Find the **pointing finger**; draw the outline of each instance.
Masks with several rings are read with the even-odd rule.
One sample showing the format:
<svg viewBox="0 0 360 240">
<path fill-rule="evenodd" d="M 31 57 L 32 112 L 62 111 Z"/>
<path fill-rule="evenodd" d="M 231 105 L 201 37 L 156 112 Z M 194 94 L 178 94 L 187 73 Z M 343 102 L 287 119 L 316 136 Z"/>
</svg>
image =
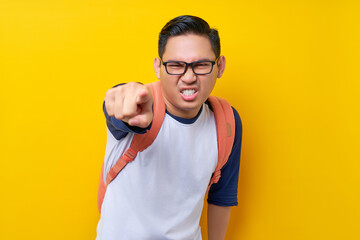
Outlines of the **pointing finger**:
<svg viewBox="0 0 360 240">
<path fill-rule="evenodd" d="M 148 90 L 144 89 L 142 90 L 138 93 L 138 95 L 136 99 L 136 103 L 139 104 L 145 103 L 149 101 L 151 101 L 152 97 L 151 99 L 151 94 Z"/>
</svg>

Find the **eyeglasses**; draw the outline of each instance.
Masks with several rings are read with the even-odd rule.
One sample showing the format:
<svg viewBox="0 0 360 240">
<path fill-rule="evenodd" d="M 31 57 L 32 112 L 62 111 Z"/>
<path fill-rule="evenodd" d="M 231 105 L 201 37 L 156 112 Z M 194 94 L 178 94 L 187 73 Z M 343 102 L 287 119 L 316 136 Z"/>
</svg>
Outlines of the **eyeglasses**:
<svg viewBox="0 0 360 240">
<path fill-rule="evenodd" d="M 167 73 L 171 75 L 183 75 L 187 70 L 188 66 L 192 66 L 191 67 L 195 75 L 204 75 L 209 74 L 212 72 L 214 64 L 215 64 L 218 58 L 214 61 L 197 61 L 189 63 L 181 61 L 170 61 L 161 63 L 165 66 L 165 68 Z"/>
</svg>

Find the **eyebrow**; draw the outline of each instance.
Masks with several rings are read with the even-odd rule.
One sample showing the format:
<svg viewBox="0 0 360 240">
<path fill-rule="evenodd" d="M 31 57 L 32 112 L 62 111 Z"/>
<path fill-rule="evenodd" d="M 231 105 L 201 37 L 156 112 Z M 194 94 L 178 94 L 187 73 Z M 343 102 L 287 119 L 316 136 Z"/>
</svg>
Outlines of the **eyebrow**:
<svg viewBox="0 0 360 240">
<path fill-rule="evenodd" d="M 185 62 L 187 61 L 178 60 L 174 60 L 170 59 L 166 61 L 163 62 Z M 203 61 L 213 61 L 207 58 L 203 58 L 195 61 L 192 62 Z"/>
</svg>

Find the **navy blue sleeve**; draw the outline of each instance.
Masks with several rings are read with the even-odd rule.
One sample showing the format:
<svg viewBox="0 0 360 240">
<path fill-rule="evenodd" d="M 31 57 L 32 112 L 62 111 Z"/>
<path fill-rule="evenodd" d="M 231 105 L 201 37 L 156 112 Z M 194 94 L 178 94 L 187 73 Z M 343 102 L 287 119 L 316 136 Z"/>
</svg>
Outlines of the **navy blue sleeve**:
<svg viewBox="0 0 360 240">
<path fill-rule="evenodd" d="M 210 204 L 221 206 L 238 206 L 237 197 L 238 182 L 239 176 L 240 159 L 242 136 L 242 125 L 240 117 L 236 110 L 233 108 L 234 115 L 235 119 L 235 137 L 232 151 L 227 162 L 221 170 L 221 176 L 218 183 L 212 185 L 209 191 L 207 202 Z"/>
<path fill-rule="evenodd" d="M 103 109 L 106 120 L 106 123 L 109 130 L 116 139 L 119 140 L 124 137 L 130 132 L 133 133 L 142 134 L 144 133 L 151 128 L 151 123 L 147 128 L 143 128 L 131 126 L 124 122 L 115 118 L 116 117 L 110 117 L 107 112 L 106 109 L 105 104 L 105 100 L 103 103 Z M 123 84 L 119 84 L 117 85 L 113 87 L 116 87 Z"/>
</svg>

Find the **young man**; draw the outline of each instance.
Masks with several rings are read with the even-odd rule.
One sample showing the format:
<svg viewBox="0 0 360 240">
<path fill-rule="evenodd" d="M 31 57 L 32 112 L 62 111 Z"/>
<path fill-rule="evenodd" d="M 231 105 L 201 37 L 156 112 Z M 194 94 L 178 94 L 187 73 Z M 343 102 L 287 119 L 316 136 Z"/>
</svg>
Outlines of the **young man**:
<svg viewBox="0 0 360 240">
<path fill-rule="evenodd" d="M 159 37 L 159 58 L 154 59 L 154 67 L 157 78 L 160 79 L 162 94 L 166 107 L 165 117 L 155 141 L 144 152 L 139 152 L 134 161 L 130 162 L 107 187 L 101 210 L 101 216 L 97 229 L 97 240 L 124 239 L 142 240 L 147 239 L 201 239 L 201 232 L 199 222 L 208 185 L 217 163 L 218 152 L 215 118 L 207 99 L 215 85 L 216 79 L 221 77 L 224 71 L 226 62 L 224 56 L 220 56 L 220 42 L 217 30 L 213 29 L 201 18 L 186 15 L 177 17 L 166 24 L 161 31 Z M 103 173 L 105 177 L 110 169 L 129 146 L 135 133 L 143 133 L 150 129 L 153 118 L 153 100 L 151 92 L 146 85 L 132 82 L 109 89 L 105 97 L 104 110 L 107 121 L 108 135 Z M 211 186 L 208 196 L 208 219 L 209 239 L 224 239 L 230 213 L 230 207 L 237 205 L 237 189 L 239 170 L 242 127 L 238 113 L 233 109 L 236 129 L 233 148 L 228 161 L 222 169 L 219 182 Z"/>
</svg>

